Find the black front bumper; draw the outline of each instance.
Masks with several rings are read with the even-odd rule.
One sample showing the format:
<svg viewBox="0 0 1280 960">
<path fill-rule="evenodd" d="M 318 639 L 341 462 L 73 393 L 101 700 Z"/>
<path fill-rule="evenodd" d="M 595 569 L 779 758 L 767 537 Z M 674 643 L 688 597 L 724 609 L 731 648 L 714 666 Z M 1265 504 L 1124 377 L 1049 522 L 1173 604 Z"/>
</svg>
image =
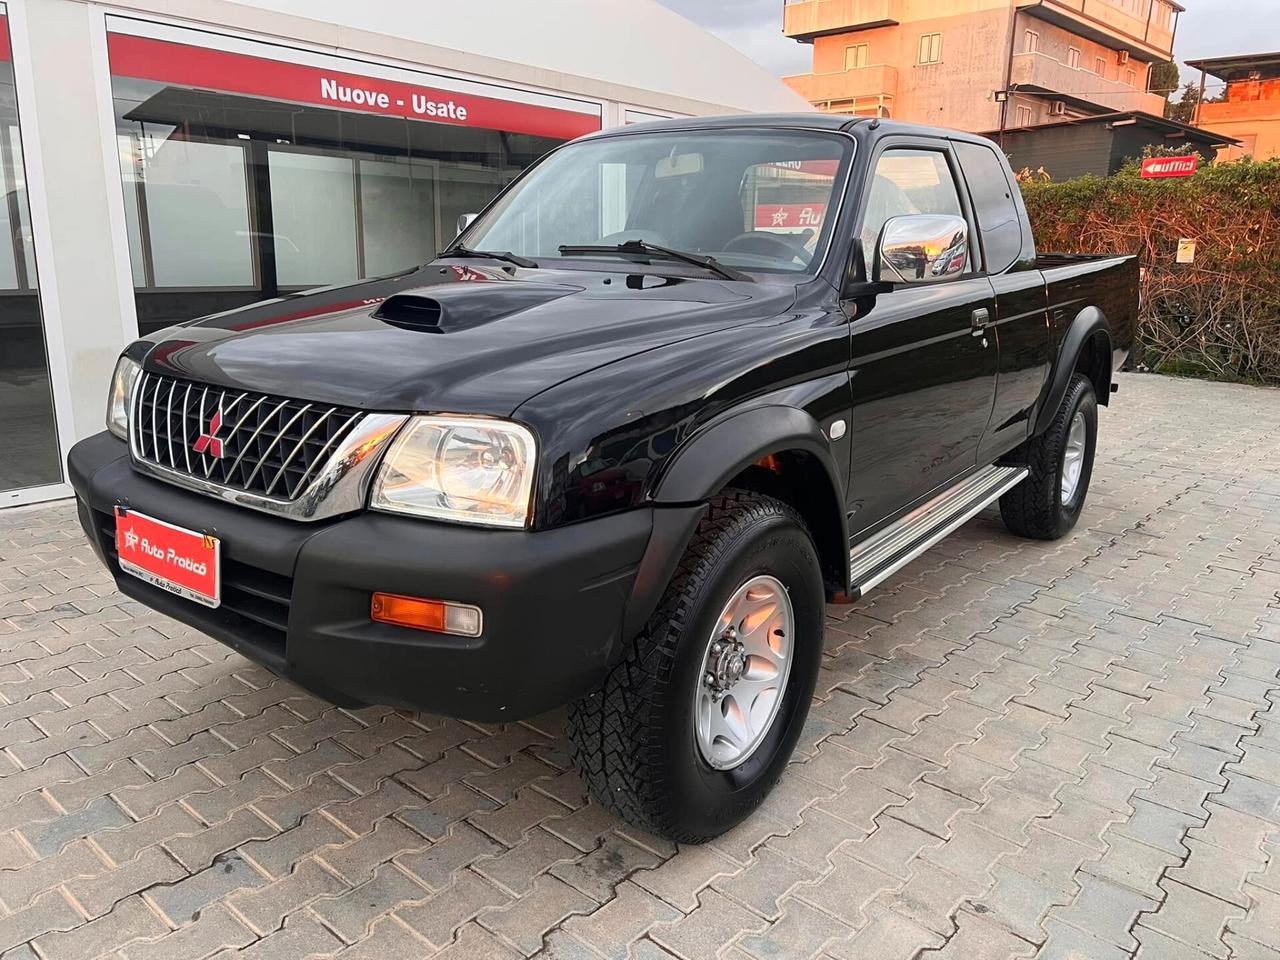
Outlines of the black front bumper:
<svg viewBox="0 0 1280 960">
<path fill-rule="evenodd" d="M 520 719 L 563 704 L 594 690 L 621 653 L 623 643 L 654 607 L 669 570 L 701 513 L 699 508 L 641 509 L 540 532 L 489 530 L 365 512 L 326 522 L 294 522 L 241 508 L 140 475 L 131 468 L 125 444 L 104 432 L 75 445 L 68 460 L 82 526 L 124 594 L 202 631 L 325 698 L 344 705 L 378 703 L 484 721 Z M 113 507 L 120 502 L 146 515 L 221 538 L 223 606 L 213 610 L 170 594 L 121 571 L 116 560 Z M 379 591 L 475 604 L 483 610 L 483 634 L 477 638 L 456 637 L 375 623 L 369 617 L 371 593 Z"/>
</svg>

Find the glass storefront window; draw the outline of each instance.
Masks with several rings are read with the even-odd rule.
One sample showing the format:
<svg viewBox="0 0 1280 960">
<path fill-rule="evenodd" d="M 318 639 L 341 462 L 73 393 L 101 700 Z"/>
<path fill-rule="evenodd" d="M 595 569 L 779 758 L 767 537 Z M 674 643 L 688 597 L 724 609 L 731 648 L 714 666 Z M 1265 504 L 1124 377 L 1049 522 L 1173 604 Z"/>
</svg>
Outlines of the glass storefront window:
<svg viewBox="0 0 1280 960">
<path fill-rule="evenodd" d="M 542 103 L 512 104 L 490 97 L 421 88 L 396 79 L 360 78 L 298 63 L 221 49 L 212 35 L 183 31 L 184 43 L 112 31 L 108 34 L 112 84 L 139 327 L 144 334 L 174 323 L 301 289 L 387 275 L 428 261 L 455 236 L 459 215 L 477 212 L 519 172 L 557 144 L 599 126 L 599 113 L 567 112 Z"/>
<path fill-rule="evenodd" d="M 357 266 L 354 161 L 348 156 L 284 152 L 272 150 L 267 153 L 271 188 L 273 233 L 275 244 L 277 279 L 281 287 L 309 287 L 354 280 L 361 276 Z"/>
<path fill-rule="evenodd" d="M 0 175 L 3 179 L 4 202 L 0 204 L 0 302 L 0 377 L 0 492 L 55 483 L 62 479 L 61 460 L 55 418 L 30 219 L 6 6 L 0 3 Z"/>
</svg>

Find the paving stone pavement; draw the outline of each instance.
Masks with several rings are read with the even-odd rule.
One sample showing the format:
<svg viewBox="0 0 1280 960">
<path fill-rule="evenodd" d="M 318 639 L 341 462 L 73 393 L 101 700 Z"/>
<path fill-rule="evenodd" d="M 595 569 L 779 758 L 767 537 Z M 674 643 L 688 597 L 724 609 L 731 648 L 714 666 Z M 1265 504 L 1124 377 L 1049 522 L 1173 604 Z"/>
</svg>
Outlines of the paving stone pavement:
<svg viewBox="0 0 1280 960">
<path fill-rule="evenodd" d="M 588 801 L 567 762 L 559 715 L 494 728 L 384 709 L 336 710 L 213 642 L 119 596 L 83 541 L 68 503 L 0 512 L 0 956 L 14 958 L 364 957 L 729 958 L 1191 958 L 1280 959 L 1280 391 L 1127 375 L 1103 427 L 1090 501 L 1075 534 L 1054 544 L 1015 540 L 989 510 L 855 607 L 831 607 L 818 698 L 795 761 L 762 812 L 711 845 L 679 848 L 616 822 Z"/>
</svg>

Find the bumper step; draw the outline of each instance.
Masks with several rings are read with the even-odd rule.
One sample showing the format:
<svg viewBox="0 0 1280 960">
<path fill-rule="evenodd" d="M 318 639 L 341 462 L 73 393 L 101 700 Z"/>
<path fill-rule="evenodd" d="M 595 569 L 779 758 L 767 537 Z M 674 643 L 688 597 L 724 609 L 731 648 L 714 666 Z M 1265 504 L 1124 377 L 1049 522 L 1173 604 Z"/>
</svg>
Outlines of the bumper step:
<svg viewBox="0 0 1280 960">
<path fill-rule="evenodd" d="M 852 597 L 862 596 L 955 530 L 1024 479 L 1029 474 L 1025 467 L 989 466 L 966 478 L 853 548 L 850 555 Z"/>
</svg>

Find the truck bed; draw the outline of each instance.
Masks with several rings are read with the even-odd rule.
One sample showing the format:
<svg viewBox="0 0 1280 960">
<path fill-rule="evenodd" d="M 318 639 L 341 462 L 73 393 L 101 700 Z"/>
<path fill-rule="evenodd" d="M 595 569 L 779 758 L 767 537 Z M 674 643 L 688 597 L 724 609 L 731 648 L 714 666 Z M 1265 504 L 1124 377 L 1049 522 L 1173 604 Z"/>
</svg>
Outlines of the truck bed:
<svg viewBox="0 0 1280 960">
<path fill-rule="evenodd" d="M 1091 306 L 1101 311 L 1110 329 L 1114 354 L 1113 366 L 1119 366 L 1132 349 L 1138 325 L 1139 267 L 1136 256 L 1097 255 L 1049 253 L 1037 255 L 1037 266 L 1043 273 L 1047 294 L 1052 352 L 1055 356 L 1070 322 L 1084 307 Z"/>
</svg>

